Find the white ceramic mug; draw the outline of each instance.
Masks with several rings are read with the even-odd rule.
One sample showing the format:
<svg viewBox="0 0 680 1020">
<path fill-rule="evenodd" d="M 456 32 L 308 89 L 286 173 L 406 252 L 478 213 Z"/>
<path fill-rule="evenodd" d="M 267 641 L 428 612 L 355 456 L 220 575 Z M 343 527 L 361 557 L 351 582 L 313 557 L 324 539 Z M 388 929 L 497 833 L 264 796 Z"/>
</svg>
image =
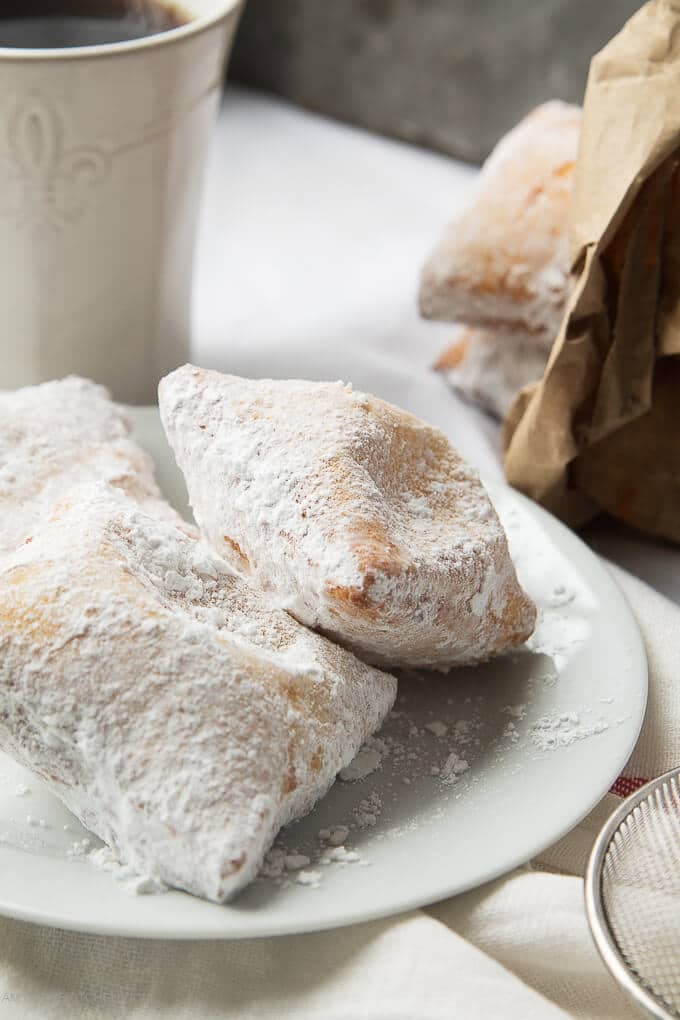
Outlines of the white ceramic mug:
<svg viewBox="0 0 680 1020">
<path fill-rule="evenodd" d="M 125 43 L 58 50 L 0 49 L 0 389 L 7 389 L 76 373 L 107 384 L 116 398 L 129 403 L 155 402 L 158 378 L 189 358 L 193 248 L 207 146 L 221 90 L 224 68 L 243 0 L 184 0 L 180 7 L 192 18 L 178 29 Z"/>
</svg>

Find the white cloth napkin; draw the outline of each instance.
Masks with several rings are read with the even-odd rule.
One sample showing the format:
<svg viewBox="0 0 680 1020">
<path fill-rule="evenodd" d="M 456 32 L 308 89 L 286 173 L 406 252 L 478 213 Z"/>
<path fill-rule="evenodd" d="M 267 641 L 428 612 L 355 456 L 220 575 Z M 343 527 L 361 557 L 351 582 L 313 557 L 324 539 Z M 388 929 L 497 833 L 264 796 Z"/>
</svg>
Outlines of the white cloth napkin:
<svg viewBox="0 0 680 1020">
<path fill-rule="evenodd" d="M 473 178 L 473 171 L 447 160 L 323 121 L 264 97 L 234 91 L 222 112 L 210 174 L 198 263 L 195 360 L 241 374 L 344 378 L 406 407 L 444 428 L 462 452 L 490 477 L 501 477 L 496 427 L 455 398 L 428 368 L 448 338 L 449 328 L 420 322 L 414 305 L 415 280 L 422 258 Z M 231 943 L 149 942 L 73 934 L 0 919 L 0 1018 L 145 1018 L 210 1018 L 323 1020 L 490 1020 L 549 1020 L 560 1017 L 618 1020 L 637 1017 L 601 964 L 589 936 L 582 901 L 582 868 L 597 828 L 619 800 L 611 793 L 580 826 L 528 868 L 457 898 L 391 920 L 319 934 Z M 625 773 L 634 780 L 655 775 L 680 761 L 680 705 L 673 688 L 680 671 L 680 608 L 626 572 L 612 567 L 641 626 L 650 658 L 651 698 L 643 735 Z M 677 552 L 601 528 L 592 536 L 595 546 L 679 601 Z"/>
</svg>

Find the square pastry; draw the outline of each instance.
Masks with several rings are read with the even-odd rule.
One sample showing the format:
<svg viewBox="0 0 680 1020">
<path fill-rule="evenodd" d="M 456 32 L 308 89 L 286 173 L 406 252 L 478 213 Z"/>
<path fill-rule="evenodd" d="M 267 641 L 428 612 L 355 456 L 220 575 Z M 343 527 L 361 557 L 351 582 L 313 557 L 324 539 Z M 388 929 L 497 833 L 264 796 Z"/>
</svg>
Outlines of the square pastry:
<svg viewBox="0 0 680 1020">
<path fill-rule="evenodd" d="M 204 537 L 239 573 L 261 586 L 278 606 L 376 665 L 444 667 L 483 660 L 521 644 L 533 630 L 536 609 L 518 583 L 502 525 L 476 472 L 457 453 L 441 432 L 402 410 L 342 383 L 250 380 L 185 366 L 161 381 L 159 399 L 164 428 L 186 480 L 195 517 Z"/>
</svg>

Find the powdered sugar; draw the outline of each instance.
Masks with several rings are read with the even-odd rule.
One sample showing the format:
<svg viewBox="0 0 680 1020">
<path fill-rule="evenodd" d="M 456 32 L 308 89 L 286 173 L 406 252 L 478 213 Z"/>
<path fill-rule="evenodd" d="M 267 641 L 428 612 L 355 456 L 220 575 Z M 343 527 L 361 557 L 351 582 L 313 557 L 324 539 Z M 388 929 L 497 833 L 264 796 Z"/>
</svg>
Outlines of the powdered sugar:
<svg viewBox="0 0 680 1020">
<path fill-rule="evenodd" d="M 354 826 L 358 829 L 365 829 L 376 825 L 383 809 L 383 801 L 377 790 L 373 790 L 368 796 L 361 800 L 354 811 L 352 818 Z"/>
<path fill-rule="evenodd" d="M 540 379 L 543 375 L 554 334 L 548 334 L 548 343 L 539 335 L 513 330 L 487 329 L 468 327 L 459 332 L 454 342 L 443 352 L 435 366 L 444 376 L 451 387 L 470 401 L 499 418 L 503 418 L 520 390 L 525 386 Z"/>
<path fill-rule="evenodd" d="M 302 885 L 316 887 L 321 883 L 322 872 L 317 869 L 336 865 L 367 863 L 357 851 L 346 847 L 344 841 L 332 842 L 327 846 L 315 847 L 308 853 L 290 852 L 277 839 L 277 844 L 266 854 L 259 874 L 259 878 L 272 880 L 281 885 L 290 885 L 292 881 Z M 314 867 L 310 869 L 310 857 L 313 858 Z M 344 839 L 349 831 L 345 826 Z"/>
<path fill-rule="evenodd" d="M 322 876 L 320 871 L 314 870 L 305 870 L 298 873 L 296 877 L 296 883 L 299 885 L 317 889 L 321 883 Z"/>
<path fill-rule="evenodd" d="M 590 720 L 584 721 L 578 712 L 553 713 L 541 717 L 534 722 L 531 729 L 531 741 L 543 751 L 552 750 L 556 748 L 569 746 L 578 740 L 582 740 L 605 732 L 609 727 L 608 723 L 601 719 Z"/>
<path fill-rule="evenodd" d="M 338 775 L 341 780 L 347 782 L 363 779 L 379 768 L 383 757 L 387 750 L 385 742 L 376 737 L 370 737 L 350 764 L 341 770 Z"/>
<path fill-rule="evenodd" d="M 439 772 L 444 782 L 450 785 L 456 783 L 461 775 L 468 771 L 469 767 L 469 763 L 455 750 L 450 752 Z"/>
<path fill-rule="evenodd" d="M 330 832 L 327 841 L 331 846 L 340 846 L 346 840 L 349 830 L 348 826 L 342 825 L 343 826 L 334 827 Z"/>
<path fill-rule="evenodd" d="M 111 875 L 129 894 L 138 895 L 144 895 L 157 894 L 166 891 L 168 887 L 155 876 L 148 874 L 140 874 L 128 865 L 123 864 L 114 850 L 106 845 L 90 852 L 85 848 L 89 861 L 94 867 Z"/>
<path fill-rule="evenodd" d="M 436 721 L 429 722 L 425 724 L 424 729 L 430 732 L 437 737 L 444 737 L 448 731 L 448 726 L 440 720 L 434 720 Z"/>
</svg>

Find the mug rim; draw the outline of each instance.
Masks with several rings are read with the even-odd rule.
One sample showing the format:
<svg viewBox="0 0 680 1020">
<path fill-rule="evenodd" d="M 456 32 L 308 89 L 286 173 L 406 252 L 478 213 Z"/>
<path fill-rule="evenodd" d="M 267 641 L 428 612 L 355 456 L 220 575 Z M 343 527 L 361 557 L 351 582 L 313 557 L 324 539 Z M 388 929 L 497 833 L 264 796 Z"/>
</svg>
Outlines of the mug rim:
<svg viewBox="0 0 680 1020">
<path fill-rule="evenodd" d="M 97 57 L 97 58 L 121 56 L 150 48 L 169 45 L 197 35 L 215 26 L 244 4 L 245 0 L 222 0 L 213 13 L 193 17 L 184 24 L 175 28 L 130 40 L 77 47 L 38 48 L 0 47 L 0 65 L 4 62 L 35 62 L 41 60 L 71 61 Z"/>
</svg>

